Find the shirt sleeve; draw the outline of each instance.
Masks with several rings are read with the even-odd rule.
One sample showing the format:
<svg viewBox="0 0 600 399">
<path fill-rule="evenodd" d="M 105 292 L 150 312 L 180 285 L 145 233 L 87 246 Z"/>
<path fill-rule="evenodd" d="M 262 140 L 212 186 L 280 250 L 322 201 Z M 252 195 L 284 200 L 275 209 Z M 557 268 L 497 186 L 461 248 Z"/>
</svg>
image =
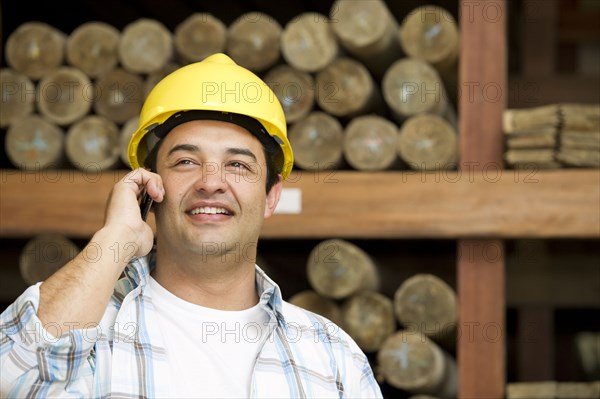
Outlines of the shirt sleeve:
<svg viewBox="0 0 600 399">
<path fill-rule="evenodd" d="M 368 361 L 365 361 L 363 364 L 361 373 L 360 378 L 360 398 L 382 398 L 382 394 L 380 386 L 377 382 L 374 375 L 372 370 Z"/>
<path fill-rule="evenodd" d="M 72 390 L 82 386 L 80 379 L 92 373 L 92 350 L 100 334 L 97 326 L 79 326 L 74 323 L 61 325 L 49 323 L 44 327 L 37 316 L 40 294 L 39 283 L 30 287 L 0 315 L 0 367 L 2 371 L 0 378 L 0 397 L 37 397 L 34 391 L 42 393 L 55 392 L 59 386 L 64 393 L 76 393 Z M 58 331 L 67 331 L 57 338 Z"/>
<path fill-rule="evenodd" d="M 368 359 L 361 349 L 351 337 L 347 333 L 340 329 L 340 342 L 345 349 L 345 367 L 344 367 L 346 374 L 345 379 L 345 385 L 344 398 L 369 398 L 382 399 L 382 394 L 380 386 L 376 380 Z"/>
</svg>

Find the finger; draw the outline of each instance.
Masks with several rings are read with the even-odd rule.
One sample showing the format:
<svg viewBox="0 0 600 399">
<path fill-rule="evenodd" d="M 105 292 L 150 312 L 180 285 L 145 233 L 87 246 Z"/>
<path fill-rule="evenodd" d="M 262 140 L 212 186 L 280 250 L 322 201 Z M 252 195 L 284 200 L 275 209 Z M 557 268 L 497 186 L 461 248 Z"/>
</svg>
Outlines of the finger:
<svg viewBox="0 0 600 399">
<path fill-rule="evenodd" d="M 164 189 L 161 177 L 156 174 L 152 174 L 155 176 L 151 176 L 146 186 L 146 190 L 152 199 L 157 202 L 161 202 L 164 197 Z"/>
<path fill-rule="evenodd" d="M 126 175 L 122 180 L 125 185 L 135 186 L 136 195 L 139 197 L 144 190 L 146 190 L 153 200 L 158 202 L 162 201 L 164 194 L 164 186 L 163 188 L 162 180 L 159 175 L 142 168 L 137 168 Z"/>
<path fill-rule="evenodd" d="M 142 168 L 138 168 L 128 173 L 128 174 L 123 177 L 122 182 L 126 184 L 133 184 L 137 186 L 140 190 L 146 186 L 150 180 L 152 176 L 152 172 Z"/>
</svg>

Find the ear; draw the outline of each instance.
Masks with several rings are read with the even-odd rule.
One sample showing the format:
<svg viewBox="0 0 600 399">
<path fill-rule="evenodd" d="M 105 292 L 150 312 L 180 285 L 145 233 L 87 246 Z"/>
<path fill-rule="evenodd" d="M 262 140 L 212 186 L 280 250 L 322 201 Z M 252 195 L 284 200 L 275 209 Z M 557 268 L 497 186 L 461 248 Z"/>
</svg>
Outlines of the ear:
<svg viewBox="0 0 600 399">
<path fill-rule="evenodd" d="M 272 187 L 266 197 L 266 205 L 264 214 L 264 218 L 268 218 L 273 214 L 278 203 L 280 198 L 283 183 L 282 182 L 283 180 L 281 175 L 278 175 L 278 181 Z"/>
</svg>

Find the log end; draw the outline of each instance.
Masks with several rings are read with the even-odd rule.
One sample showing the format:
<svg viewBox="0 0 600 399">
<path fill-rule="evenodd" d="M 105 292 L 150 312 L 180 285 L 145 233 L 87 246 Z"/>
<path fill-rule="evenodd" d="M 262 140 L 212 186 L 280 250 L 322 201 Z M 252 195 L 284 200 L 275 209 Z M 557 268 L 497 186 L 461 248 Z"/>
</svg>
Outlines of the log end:
<svg viewBox="0 0 600 399">
<path fill-rule="evenodd" d="M 450 12 L 441 7 L 432 5 L 418 7 L 409 13 L 402 23 L 398 33 L 399 40 L 404 51 L 408 56 L 422 59 L 432 64 L 440 69 L 446 69 L 456 62 L 459 52 L 459 34 L 456 21 Z"/>
<path fill-rule="evenodd" d="M 21 275 L 28 284 L 32 285 L 45 280 L 76 256 L 79 252 L 79 248 L 70 240 L 62 235 L 54 234 L 44 234 L 35 237 L 27 242 L 21 253 L 19 261 L 19 267 Z"/>
<path fill-rule="evenodd" d="M 78 168 L 84 170 L 103 170 L 113 168 L 119 159 L 119 131 L 117 125 L 113 122 L 103 117 L 94 115 L 90 115 L 70 127 L 67 132 L 66 143 L 66 154 L 71 163 Z"/>
<path fill-rule="evenodd" d="M 127 24 L 122 33 L 118 48 L 119 59 L 124 68 L 134 73 L 150 73 L 160 69 L 171 59 L 173 52 L 172 36 L 169 30 L 159 21 L 152 19 L 143 18 Z"/>
<path fill-rule="evenodd" d="M 1 68 L 0 73 L 1 101 L 0 104 L 0 128 L 5 128 L 14 122 L 16 122 L 29 115 L 33 112 L 35 99 L 35 87 L 31 80 L 24 74 L 13 70 L 9 68 Z"/>
<path fill-rule="evenodd" d="M 120 32 L 114 27 L 103 22 L 91 21 L 83 24 L 76 28 L 69 37 L 66 44 L 66 58 L 68 63 L 81 70 L 90 77 L 95 78 L 100 76 L 108 72 L 116 66 L 118 62 L 118 46 L 120 38 Z"/>
<path fill-rule="evenodd" d="M 304 13 L 295 18 L 286 25 L 281 36 L 281 48 L 282 54 L 287 63 L 300 70 L 307 72 L 317 72 L 333 61 L 336 57 L 339 51 L 336 37 L 331 28 L 330 22 L 328 18 L 321 14 L 309 12 L 310 13 Z"/>
<path fill-rule="evenodd" d="M 201 61 L 212 54 L 224 52 L 225 50 L 227 35 L 227 29 L 223 22 L 209 13 L 194 13 L 184 20 L 175 28 L 174 35 L 174 43 L 175 49 L 184 63 L 191 63 Z"/>
<path fill-rule="evenodd" d="M 424 61 L 414 58 L 404 58 L 393 63 L 386 72 L 382 81 L 382 89 L 385 102 L 400 120 L 417 114 L 428 113 L 443 115 L 448 109 L 448 101 L 444 86 L 439 74 L 431 65 Z"/>
<path fill-rule="evenodd" d="M 7 155 L 10 161 L 17 167 L 21 169 L 32 170 L 37 170 L 49 168 L 57 168 L 62 164 L 65 136 L 63 130 L 56 125 L 37 115 L 29 115 L 16 122 L 9 127 L 5 140 L 5 146 Z"/>
<path fill-rule="evenodd" d="M 62 64 L 64 60 L 66 40 L 66 35 L 57 29 L 45 23 L 36 21 L 23 23 L 13 32 L 9 36 L 6 43 L 5 53 L 8 65 L 15 70 L 23 73 L 30 78 L 34 80 L 38 80 L 48 73 Z"/>
<path fill-rule="evenodd" d="M 343 143 L 343 129 L 339 121 L 327 113 L 316 111 L 310 114 L 304 119 L 291 126 L 288 136 L 291 144 L 294 149 L 294 164 L 304 170 L 319 170 L 334 169 L 341 164 L 343 157 L 342 149 Z"/>
<path fill-rule="evenodd" d="M 376 292 L 368 291 L 361 291 L 350 298 L 345 302 L 342 308 L 342 325 L 345 331 L 354 339 L 361 349 L 367 352 L 375 352 L 379 350 L 384 341 L 395 331 L 396 325 L 393 310 L 392 301 L 388 298 Z"/>
<path fill-rule="evenodd" d="M 347 241 L 339 239 L 332 239 L 321 242 L 312 250 L 307 262 L 307 273 L 309 282 L 316 292 L 329 298 L 338 299 L 343 299 L 361 290 L 376 290 L 380 284 L 376 268 L 370 256 L 357 246 Z"/>
<path fill-rule="evenodd" d="M 397 150 L 399 155 L 406 164 L 413 169 L 422 170 L 442 170 L 455 168 L 458 157 L 458 135 L 456 131 L 449 123 L 439 116 L 428 114 L 421 114 L 409 118 L 402 126 L 398 135 L 397 142 Z"/>
<path fill-rule="evenodd" d="M 355 169 L 365 171 L 377 171 L 389 169 L 395 163 L 398 158 L 396 148 L 397 143 L 398 129 L 396 125 L 390 121 L 382 117 L 375 115 L 368 115 L 355 118 L 347 125 L 344 134 L 344 140 L 343 149 L 345 157 L 349 164 Z"/>
</svg>

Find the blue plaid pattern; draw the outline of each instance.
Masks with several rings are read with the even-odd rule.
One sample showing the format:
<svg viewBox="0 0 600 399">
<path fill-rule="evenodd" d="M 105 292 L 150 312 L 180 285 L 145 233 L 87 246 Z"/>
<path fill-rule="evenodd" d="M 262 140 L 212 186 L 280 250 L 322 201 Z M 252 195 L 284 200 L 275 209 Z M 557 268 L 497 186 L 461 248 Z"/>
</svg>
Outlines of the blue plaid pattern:
<svg viewBox="0 0 600 399">
<path fill-rule="evenodd" d="M 108 307 L 99 325 L 89 326 L 70 326 L 70 331 L 57 338 L 53 337 L 50 326 L 44 329 L 36 315 L 39 299 L 39 284 L 30 287 L 8 308 L 0 316 L 0 396 L 13 398 L 80 397 L 106 398 L 148 398 L 173 397 L 170 387 L 156 385 L 154 376 L 169 372 L 171 359 L 164 347 L 157 323 L 156 312 L 150 298 L 143 294 L 154 259 L 150 256 L 133 260 L 125 270 L 125 277 L 118 281 Z M 256 271 L 256 284 L 260 305 L 270 315 L 270 334 L 256 360 L 248 396 L 256 398 L 381 398 L 382 394 L 366 357 L 350 337 L 329 320 L 283 301 L 279 287 L 257 266 Z"/>
</svg>

